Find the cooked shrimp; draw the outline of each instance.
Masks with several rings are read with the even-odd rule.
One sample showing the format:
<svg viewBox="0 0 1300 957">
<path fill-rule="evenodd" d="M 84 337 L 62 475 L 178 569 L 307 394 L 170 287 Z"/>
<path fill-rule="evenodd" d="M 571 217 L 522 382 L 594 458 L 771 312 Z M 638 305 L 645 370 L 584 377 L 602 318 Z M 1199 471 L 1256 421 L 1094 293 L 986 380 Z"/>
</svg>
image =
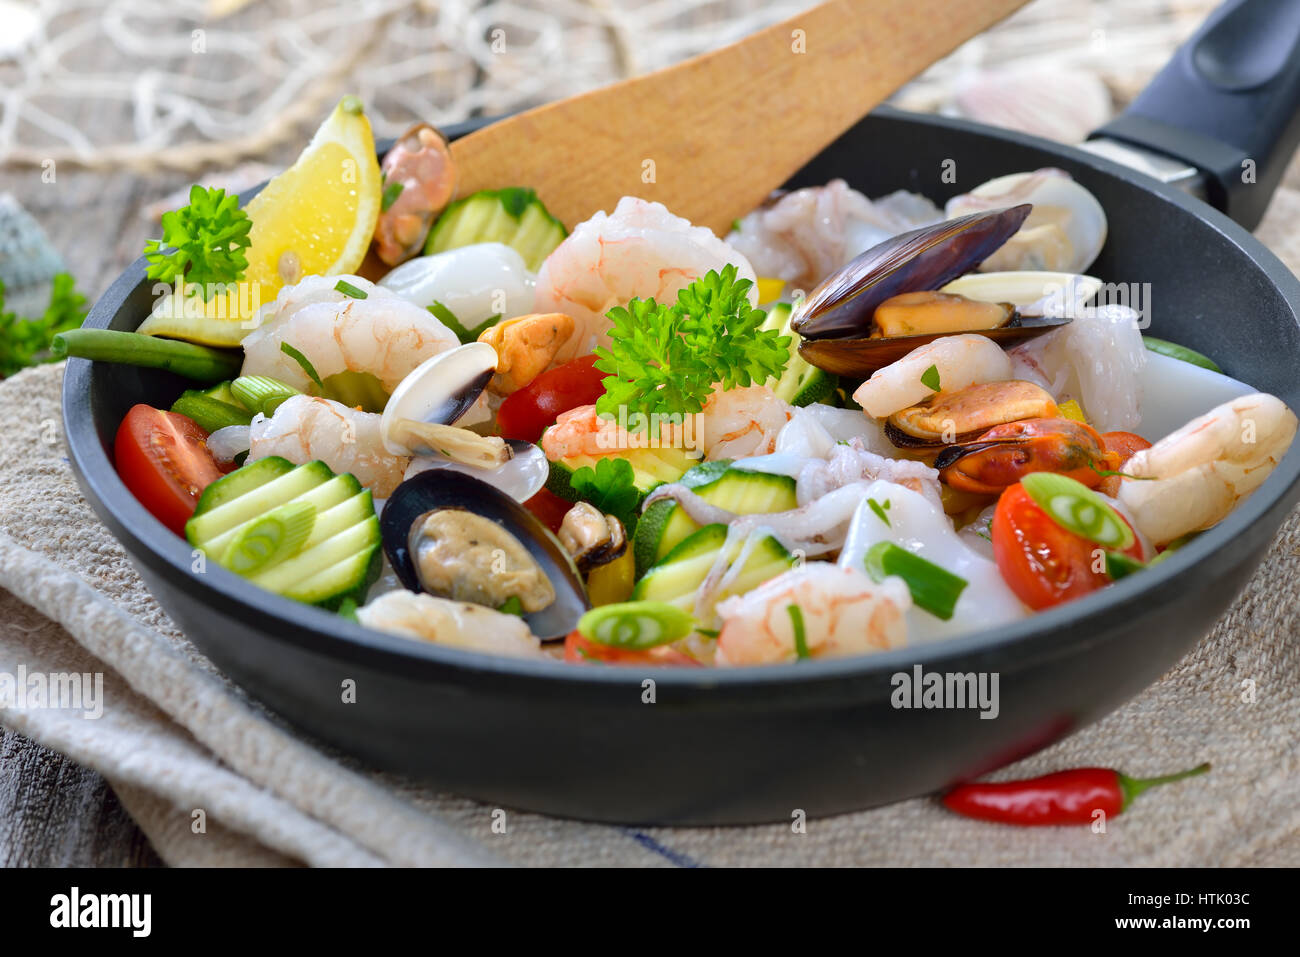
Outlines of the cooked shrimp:
<svg viewBox="0 0 1300 957">
<path fill-rule="evenodd" d="M 535 312 L 563 312 L 575 318 L 575 331 L 553 359 L 556 365 L 587 353 L 599 345 L 608 345 L 606 311 L 636 298 L 652 298 L 659 302 L 674 302 L 678 292 L 711 270 L 720 270 L 728 263 L 736 264 L 738 277 L 755 281 L 756 276 L 747 259 L 704 227 L 697 227 L 669 212 L 662 204 L 624 196 L 610 215 L 600 211 L 577 227 L 546 259 L 537 277 Z M 750 304 L 757 304 L 757 290 L 750 288 Z"/>
<path fill-rule="evenodd" d="M 538 638 L 531 633 L 522 618 L 479 605 L 440 598 L 427 594 L 398 589 L 379 595 L 357 610 L 358 621 L 364 626 L 415 639 L 453 647 L 512 657 L 544 657 Z"/>
<path fill-rule="evenodd" d="M 926 198 L 900 191 L 874 202 L 839 178 L 820 186 L 801 188 L 782 195 L 745 216 L 726 237 L 726 241 L 745 256 L 762 276 L 784 279 L 793 288 L 810 289 L 831 272 L 843 266 L 865 250 L 894 235 L 941 220 L 943 214 Z"/>
<path fill-rule="evenodd" d="M 313 387 L 313 380 L 296 360 L 281 350 L 286 343 L 304 356 L 322 380 L 341 372 L 370 373 L 390 392 L 421 362 L 460 343 L 456 336 L 428 311 L 409 303 L 388 290 L 355 276 L 337 277 L 310 277 L 293 287 L 284 288 L 275 301 L 257 313 L 259 325 L 242 341 L 245 353 L 242 375 L 269 375 L 305 392 Z M 366 299 L 354 298 L 333 288 L 342 280 L 366 294 Z"/>
<path fill-rule="evenodd" d="M 810 562 L 781 574 L 748 593 L 723 600 L 717 609 L 722 621 L 715 664 L 722 666 L 760 665 L 795 661 L 799 657 L 792 606 L 797 606 L 807 652 L 810 657 L 839 657 L 900 647 L 907 642 L 906 613 L 912 604 L 909 591 L 901 579 L 892 576 L 878 585 L 863 571 L 820 562 Z"/>
<path fill-rule="evenodd" d="M 854 398 L 871 417 L 883 418 L 919 403 L 934 392 L 921 378 L 932 365 L 936 368 L 941 388 L 945 391 L 955 391 L 972 385 L 1012 379 L 1010 360 L 1000 347 L 987 337 L 973 334 L 963 334 L 942 337 L 915 349 L 902 358 L 878 370 L 854 392 Z"/>
<path fill-rule="evenodd" d="M 380 415 L 356 410 L 331 400 L 303 395 L 291 397 L 279 406 L 272 417 L 256 416 L 249 428 L 249 460 L 278 455 L 298 465 L 320 460 L 337 473 L 350 473 L 377 498 L 386 498 L 401 481 L 410 459 L 405 456 L 394 456 L 386 451 L 380 435 Z"/>
<path fill-rule="evenodd" d="M 760 385 L 715 392 L 706 400 L 700 422 L 701 439 L 706 458 L 710 460 L 739 458 L 768 454 L 774 451 L 777 436 L 791 418 L 792 407 L 776 396 L 770 387 Z"/>
<path fill-rule="evenodd" d="M 1254 393 L 1220 405 L 1145 449 L 1134 454 L 1126 463 L 1117 499 L 1127 508 L 1140 530 L 1157 545 L 1164 545 L 1182 535 L 1216 524 L 1266 479 L 1287 451 L 1297 431 L 1297 418 L 1281 400 L 1269 394 Z"/>
</svg>

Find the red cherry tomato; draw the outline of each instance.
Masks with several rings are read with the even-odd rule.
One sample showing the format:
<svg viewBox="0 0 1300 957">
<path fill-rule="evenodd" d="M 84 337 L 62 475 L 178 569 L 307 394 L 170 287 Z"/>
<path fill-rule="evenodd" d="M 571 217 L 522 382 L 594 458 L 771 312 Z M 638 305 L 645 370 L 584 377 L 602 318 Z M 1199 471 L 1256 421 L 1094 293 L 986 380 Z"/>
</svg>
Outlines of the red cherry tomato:
<svg viewBox="0 0 1300 957">
<path fill-rule="evenodd" d="M 698 662 L 673 648 L 664 646 L 643 650 L 631 650 L 618 648 L 590 641 L 575 630 L 568 635 L 565 642 L 564 660 L 569 663 L 589 663 L 596 662 L 627 665 L 644 664 L 660 666 L 699 666 Z"/>
<path fill-rule="evenodd" d="M 574 504 L 543 488 L 522 504 L 553 532 L 558 533 L 564 517 Z"/>
<path fill-rule="evenodd" d="M 498 423 L 501 435 L 506 438 L 537 442 L 545 428 L 554 423 L 559 414 L 581 406 L 592 404 L 604 393 L 602 382 L 606 374 L 594 369 L 595 355 L 588 355 L 563 364 L 540 374 L 533 381 L 504 400 L 498 411 Z"/>
<path fill-rule="evenodd" d="M 130 409 L 117 431 L 114 446 L 116 468 L 124 484 L 151 513 L 173 531 L 183 536 L 185 523 L 192 514 L 203 488 L 223 475 L 206 446 L 207 433 L 190 419 L 182 415 L 139 404 Z"/>
<path fill-rule="evenodd" d="M 1102 571 L 1098 571 L 1098 544 L 1061 527 L 1033 500 L 1021 484 L 1017 483 L 1006 490 L 999 499 L 992 523 L 991 534 L 995 560 L 1004 580 L 1021 601 L 1037 611 L 1085 595 L 1110 583 L 1111 579 Z M 1142 559 L 1142 547 L 1135 537 L 1133 545 L 1124 552 L 1132 557 Z"/>
<path fill-rule="evenodd" d="M 1152 443 L 1135 433 L 1120 431 L 1104 433 L 1101 437 L 1106 450 L 1119 456 L 1119 462 L 1111 468 L 1116 471 L 1122 471 L 1125 463 L 1137 452 L 1151 447 Z M 1097 485 L 1097 490 L 1113 498 L 1117 495 L 1121 480 L 1121 476 L 1107 476 Z"/>
</svg>

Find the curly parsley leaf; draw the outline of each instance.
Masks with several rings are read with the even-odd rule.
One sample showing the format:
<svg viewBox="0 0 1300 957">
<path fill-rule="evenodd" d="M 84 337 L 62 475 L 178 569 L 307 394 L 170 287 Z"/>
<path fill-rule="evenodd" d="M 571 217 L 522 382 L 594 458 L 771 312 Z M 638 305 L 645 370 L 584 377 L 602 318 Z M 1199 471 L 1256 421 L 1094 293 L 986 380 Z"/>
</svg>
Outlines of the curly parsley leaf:
<svg viewBox="0 0 1300 957">
<path fill-rule="evenodd" d="M 617 414 L 621 406 L 646 414 L 688 414 L 700 412 L 716 384 L 728 390 L 780 376 L 788 362 L 790 338 L 774 330 L 759 329 L 767 315 L 749 304 L 750 279 L 737 279 L 735 265 L 726 265 L 720 273 L 713 270 L 680 291 L 676 304 L 661 304 L 652 299 L 637 299 L 608 311 L 610 346 L 597 348 L 595 368 L 607 374 L 604 394 L 596 402 L 598 413 Z"/>
<path fill-rule="evenodd" d="M 26 367 L 56 360 L 50 353 L 50 344 L 55 335 L 80 327 L 87 313 L 86 297 L 76 291 L 74 278 L 69 273 L 58 273 L 52 279 L 50 303 L 40 318 L 25 318 L 5 310 L 5 285 L 0 281 L 0 376 L 7 377 Z"/>
<path fill-rule="evenodd" d="M 209 189 L 196 185 L 191 188 L 189 205 L 162 215 L 163 238 L 146 240 L 144 255 L 150 264 L 147 271 L 148 278 L 170 283 L 179 279 L 195 287 L 186 291 L 208 297 L 210 284 L 227 284 L 242 279 L 248 266 L 245 250 L 250 244 L 251 221 L 245 211 L 238 207 L 238 195 L 227 195 L 224 189 Z"/>
<path fill-rule="evenodd" d="M 629 534 L 634 530 L 637 516 L 636 511 L 641 499 L 641 492 L 636 488 L 633 468 L 627 460 L 616 457 L 601 457 L 594 468 L 585 465 L 575 471 L 570 478 L 571 489 L 583 500 L 588 502 L 601 511 L 612 515 L 620 520 Z"/>
</svg>

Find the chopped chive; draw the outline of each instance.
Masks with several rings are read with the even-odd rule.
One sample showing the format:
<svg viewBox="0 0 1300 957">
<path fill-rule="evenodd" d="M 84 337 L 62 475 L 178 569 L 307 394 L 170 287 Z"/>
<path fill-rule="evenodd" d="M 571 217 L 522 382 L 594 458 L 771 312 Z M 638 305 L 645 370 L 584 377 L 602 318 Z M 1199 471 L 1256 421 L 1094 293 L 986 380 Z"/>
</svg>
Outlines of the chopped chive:
<svg viewBox="0 0 1300 957">
<path fill-rule="evenodd" d="M 1134 540 L 1134 533 L 1125 520 L 1100 495 L 1074 479 L 1054 473 L 1038 472 L 1025 476 L 1020 482 L 1030 497 L 1057 525 L 1074 534 L 1107 548 L 1122 551 L 1130 547 Z"/>
<path fill-rule="evenodd" d="M 1154 477 L 1137 476 L 1117 470 L 1108 470 L 1099 468 L 1095 463 L 1090 460 L 1087 463 L 1089 468 L 1101 477 L 1112 477 L 1116 476 L 1139 481 L 1153 481 Z"/>
<path fill-rule="evenodd" d="M 931 364 L 921 375 L 920 380 L 923 385 L 935 392 L 941 391 L 941 384 L 939 371 L 936 365 Z"/>
<path fill-rule="evenodd" d="M 878 542 L 867 551 L 864 562 L 871 577 L 878 582 L 891 575 L 901 577 L 909 588 L 914 602 L 918 607 L 943 620 L 951 620 L 957 601 L 969 582 L 932 562 L 891 542 Z"/>
<path fill-rule="evenodd" d="M 889 508 L 889 502 L 887 499 L 883 506 L 873 498 L 868 498 L 867 502 L 869 506 L 876 515 L 887 527 L 893 527 L 887 515 L 885 510 Z"/>
<path fill-rule="evenodd" d="M 1131 557 L 1126 554 L 1112 550 L 1105 550 L 1106 573 L 1112 580 L 1117 581 L 1146 567 L 1145 563 Z"/>
<path fill-rule="evenodd" d="M 577 629 L 581 635 L 591 641 L 614 647 L 636 650 L 642 650 L 673 642 L 690 634 L 695 629 L 695 620 L 692 615 L 673 605 L 664 602 L 639 600 L 605 605 L 587 611 L 579 620 Z"/>
<path fill-rule="evenodd" d="M 799 660 L 811 658 L 807 644 L 805 626 L 800 606 L 793 603 L 787 606 L 787 611 L 791 619 L 796 655 Z"/>
<path fill-rule="evenodd" d="M 524 610 L 520 598 L 516 595 L 511 595 L 505 601 L 497 610 L 502 613 L 514 615 L 522 617 Z"/>
<path fill-rule="evenodd" d="M 364 291 L 356 287 L 341 278 L 336 284 L 335 289 L 351 298 L 360 300 L 368 298 L 368 294 Z"/>
<path fill-rule="evenodd" d="M 295 360 L 298 364 L 309 377 L 319 388 L 324 389 L 324 384 L 311 363 L 300 351 L 288 343 L 281 341 L 281 351 Z"/>
<path fill-rule="evenodd" d="M 466 344 L 477 341 L 478 336 L 484 331 L 497 323 L 503 316 L 499 313 L 489 317 L 477 326 L 471 329 L 467 329 L 450 309 L 439 301 L 435 300 L 427 309 L 452 332 L 456 335 L 462 344 Z"/>
<path fill-rule="evenodd" d="M 741 219 L 733 219 L 731 226 L 731 230 L 734 232 L 741 232 Z"/>
<path fill-rule="evenodd" d="M 392 183 L 386 183 L 382 192 L 381 207 L 382 211 L 387 211 L 399 197 L 404 189 L 404 184 L 396 182 Z"/>
</svg>

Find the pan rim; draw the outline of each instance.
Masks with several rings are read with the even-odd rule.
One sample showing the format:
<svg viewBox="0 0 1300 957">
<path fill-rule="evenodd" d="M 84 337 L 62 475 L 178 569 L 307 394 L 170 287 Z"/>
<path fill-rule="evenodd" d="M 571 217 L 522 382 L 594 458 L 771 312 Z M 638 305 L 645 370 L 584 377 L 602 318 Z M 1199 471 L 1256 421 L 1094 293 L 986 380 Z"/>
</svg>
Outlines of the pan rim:
<svg viewBox="0 0 1300 957">
<path fill-rule="evenodd" d="M 90 403 L 92 364 L 85 359 L 68 359 L 62 387 L 62 419 L 73 471 L 93 510 L 131 557 L 208 608 L 246 623 L 261 639 L 292 643 L 323 655 L 421 679 L 496 681 L 509 678 L 558 692 L 578 686 L 628 688 L 650 677 L 659 685 L 678 691 L 816 686 L 834 682 L 878 680 L 917 664 L 928 667 L 971 657 L 1013 654 L 1017 669 L 1062 652 L 1054 638 L 1087 622 L 1102 633 L 1115 623 L 1161 608 L 1179 592 L 1178 579 L 1195 565 L 1218 559 L 1234 567 L 1271 541 L 1300 492 L 1300 442 L 1292 447 L 1269 479 L 1223 521 L 1157 566 L 1071 603 L 1034 614 L 1005 628 L 983 629 L 955 638 L 865 655 L 776 665 L 729 668 L 578 667 L 559 661 L 500 657 L 433 644 L 365 628 L 327 611 L 266 592 L 215 564 L 200 577 L 191 572 L 192 548 L 171 533 L 136 500 L 121 482 L 95 429 Z M 1300 281 L 1266 246 L 1223 214 L 1175 188 L 1087 151 L 1017 132 L 993 128 L 969 121 L 880 107 L 871 115 L 938 127 L 1056 154 L 1163 199 L 1221 234 L 1243 252 L 1289 305 L 1300 326 Z M 106 328 L 131 292 L 147 280 L 142 258 L 126 268 L 95 303 L 84 324 L 89 328 Z M 493 121 L 485 118 L 445 127 L 447 134 L 456 137 Z M 1072 648 L 1082 639 L 1074 633 L 1067 642 Z"/>
</svg>

